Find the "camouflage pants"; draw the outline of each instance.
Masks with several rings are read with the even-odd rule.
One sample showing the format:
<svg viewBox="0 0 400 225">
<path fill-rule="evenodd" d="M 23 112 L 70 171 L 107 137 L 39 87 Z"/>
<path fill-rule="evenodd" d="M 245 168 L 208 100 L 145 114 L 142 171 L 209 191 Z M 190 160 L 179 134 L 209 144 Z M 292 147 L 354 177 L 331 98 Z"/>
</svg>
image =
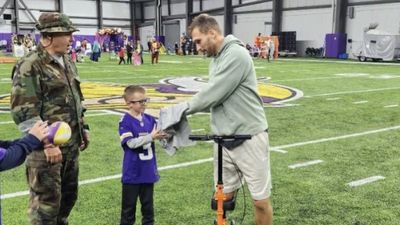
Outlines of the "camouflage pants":
<svg viewBox="0 0 400 225">
<path fill-rule="evenodd" d="M 47 162 L 43 151 L 35 151 L 30 154 L 27 159 L 26 166 L 27 177 L 30 189 L 30 196 L 28 210 L 29 217 L 31 225 L 68 225 L 68 220 L 67 219 L 77 199 L 78 189 L 78 183 L 79 163 L 78 159 L 79 151 L 77 146 L 62 148 L 63 155 L 63 159 L 62 163 L 52 164 Z"/>
</svg>

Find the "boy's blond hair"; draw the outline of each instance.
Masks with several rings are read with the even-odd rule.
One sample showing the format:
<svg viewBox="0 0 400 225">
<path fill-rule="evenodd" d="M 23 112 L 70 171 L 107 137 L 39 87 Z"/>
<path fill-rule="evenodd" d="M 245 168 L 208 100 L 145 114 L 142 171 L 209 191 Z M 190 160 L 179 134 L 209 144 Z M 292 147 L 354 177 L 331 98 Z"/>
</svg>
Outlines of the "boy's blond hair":
<svg viewBox="0 0 400 225">
<path fill-rule="evenodd" d="M 145 94 L 146 93 L 145 89 L 141 86 L 135 85 L 131 85 L 127 86 L 124 90 L 124 92 L 123 97 L 126 102 L 128 97 L 129 96 L 135 93 L 141 93 Z"/>
</svg>

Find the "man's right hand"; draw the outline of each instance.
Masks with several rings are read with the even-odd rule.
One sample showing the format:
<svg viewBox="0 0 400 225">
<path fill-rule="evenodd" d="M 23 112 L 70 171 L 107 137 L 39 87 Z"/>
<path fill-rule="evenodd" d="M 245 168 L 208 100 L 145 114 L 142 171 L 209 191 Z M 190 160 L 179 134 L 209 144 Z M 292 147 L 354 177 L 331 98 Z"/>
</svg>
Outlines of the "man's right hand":
<svg viewBox="0 0 400 225">
<path fill-rule="evenodd" d="M 44 150 L 44 154 L 45 152 L 47 162 L 54 163 L 58 163 L 62 161 L 62 154 L 60 148 L 58 146 L 50 145 L 46 145 Z"/>
</svg>

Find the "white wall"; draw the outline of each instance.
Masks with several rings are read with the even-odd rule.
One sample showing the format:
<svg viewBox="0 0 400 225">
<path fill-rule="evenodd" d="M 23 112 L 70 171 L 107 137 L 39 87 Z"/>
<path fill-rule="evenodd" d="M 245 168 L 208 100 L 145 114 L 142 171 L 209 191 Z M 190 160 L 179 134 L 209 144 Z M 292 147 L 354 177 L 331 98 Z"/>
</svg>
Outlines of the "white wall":
<svg viewBox="0 0 400 225">
<path fill-rule="evenodd" d="M 354 19 L 347 17 L 346 26 L 346 31 L 348 35 L 348 39 L 354 40 L 352 46 L 348 46 L 348 50 L 350 53 L 350 47 L 352 47 L 352 52 L 356 53 L 361 46 L 361 43 L 363 39 L 363 32 L 364 28 L 369 26 L 372 23 L 379 23 L 378 30 L 399 34 L 400 32 L 400 3 L 396 3 L 392 4 L 370 5 L 358 6 L 354 6 Z"/>
<path fill-rule="evenodd" d="M 144 18 L 147 19 L 151 19 L 149 18 L 154 19 L 155 17 L 155 9 L 154 4 L 144 4 Z"/>
<path fill-rule="evenodd" d="M 184 14 L 186 13 L 186 3 L 173 3 L 175 4 L 171 4 L 171 15 Z"/>
<path fill-rule="evenodd" d="M 203 0 L 203 10 L 213 9 L 216 8 L 223 7 L 224 5 L 224 1 L 222 0 Z"/>
<path fill-rule="evenodd" d="M 258 34 L 259 33 L 266 34 L 266 27 L 265 22 L 268 21 L 270 22 L 272 18 L 272 13 L 256 13 L 252 14 L 239 14 L 234 16 L 237 16 L 237 24 L 233 24 L 233 33 L 234 35 L 245 43 L 250 43 L 250 44 L 254 43 L 254 39 Z"/>
<path fill-rule="evenodd" d="M 63 1 L 63 7 L 64 13 L 70 16 L 80 16 L 97 17 L 96 1 L 76 0 L 69 0 L 67 1 Z"/>
<path fill-rule="evenodd" d="M 55 10 L 56 8 L 56 1 L 52 0 L 27 0 L 29 1 L 24 0 L 24 2 L 27 6 L 29 9 L 46 10 Z M 22 7 L 21 3 L 20 5 L 19 3 L 20 7 Z M 2 3 L 1 6 L 3 5 Z"/>
<path fill-rule="evenodd" d="M 284 0 L 283 3 L 283 8 L 303 7 L 306 6 L 314 6 L 321 5 L 332 4 L 332 0 Z"/>
<path fill-rule="evenodd" d="M 311 41 L 311 45 L 308 47 L 322 47 L 324 43 L 325 35 L 327 33 L 332 33 L 332 9 L 327 8 L 325 9 L 314 9 L 308 10 L 288 11 L 284 11 L 282 15 L 282 31 L 297 31 L 296 36 L 297 40 L 302 41 Z"/>
<path fill-rule="evenodd" d="M 155 33 L 154 26 L 144 26 L 139 28 L 139 35 L 141 42 L 141 43 L 146 51 L 147 49 L 147 43 L 148 39 L 154 37 Z"/>
<path fill-rule="evenodd" d="M 110 2 L 105 2 L 104 0 L 103 5 L 103 17 L 110 18 L 122 18 L 127 19 L 128 22 L 130 19 L 130 4 L 126 3 Z"/>
</svg>

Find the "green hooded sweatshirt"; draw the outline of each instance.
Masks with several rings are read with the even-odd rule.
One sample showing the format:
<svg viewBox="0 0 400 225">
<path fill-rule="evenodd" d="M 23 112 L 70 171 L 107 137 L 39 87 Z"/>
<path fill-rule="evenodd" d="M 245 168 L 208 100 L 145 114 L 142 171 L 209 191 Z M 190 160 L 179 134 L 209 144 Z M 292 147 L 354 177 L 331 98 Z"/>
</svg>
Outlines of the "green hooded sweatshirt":
<svg viewBox="0 0 400 225">
<path fill-rule="evenodd" d="M 211 112 L 211 128 L 214 135 L 232 135 L 247 134 L 254 135 L 266 130 L 268 126 L 265 114 L 263 108 L 263 103 L 257 91 L 257 80 L 253 62 L 248 52 L 243 43 L 232 35 L 226 36 L 218 54 L 211 61 L 209 67 L 209 83 L 188 102 L 189 108 L 187 114 L 209 111 Z"/>
</svg>

